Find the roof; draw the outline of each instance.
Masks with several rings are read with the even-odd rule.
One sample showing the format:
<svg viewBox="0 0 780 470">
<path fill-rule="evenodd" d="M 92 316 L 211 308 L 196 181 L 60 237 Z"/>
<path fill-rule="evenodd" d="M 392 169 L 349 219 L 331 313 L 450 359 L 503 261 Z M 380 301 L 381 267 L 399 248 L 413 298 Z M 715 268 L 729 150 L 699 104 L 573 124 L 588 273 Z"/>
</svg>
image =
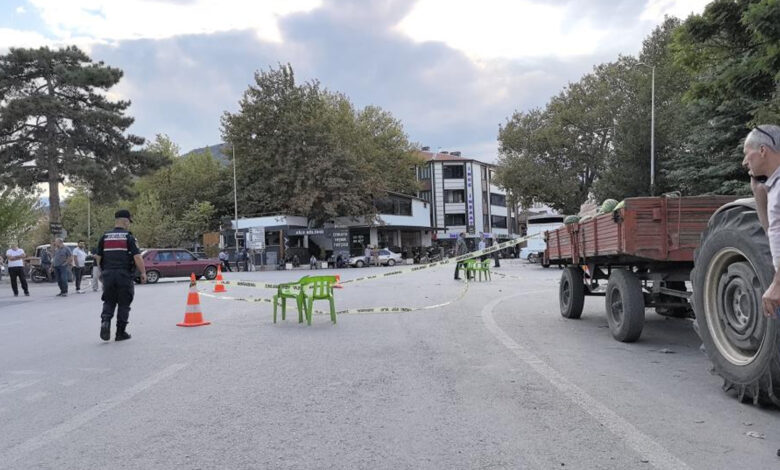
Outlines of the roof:
<svg viewBox="0 0 780 470">
<path fill-rule="evenodd" d="M 465 157 L 448 153 L 438 152 L 422 151 L 418 151 L 418 155 L 420 155 L 424 160 L 429 162 L 434 161 L 449 161 L 460 162 L 464 163 L 467 162 L 476 162 L 483 165 L 494 167 L 496 165 L 482 161 L 474 158 Z"/>
</svg>

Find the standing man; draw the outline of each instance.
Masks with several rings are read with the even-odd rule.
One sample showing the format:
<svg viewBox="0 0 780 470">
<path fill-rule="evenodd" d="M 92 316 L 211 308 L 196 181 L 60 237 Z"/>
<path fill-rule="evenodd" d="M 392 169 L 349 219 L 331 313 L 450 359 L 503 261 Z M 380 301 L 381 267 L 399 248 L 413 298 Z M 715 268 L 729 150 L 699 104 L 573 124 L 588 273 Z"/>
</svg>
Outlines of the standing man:
<svg viewBox="0 0 780 470">
<path fill-rule="evenodd" d="M 480 240 L 478 244 L 478 250 L 483 251 L 481 250 L 485 250 L 486 246 L 486 244 L 484 238 L 480 238 Z M 482 255 L 481 257 L 480 255 L 480 261 L 483 261 L 487 257 L 486 255 Z"/>
<path fill-rule="evenodd" d="M 370 266 L 371 255 L 372 251 L 371 245 L 367 245 L 364 250 L 365 266 Z"/>
<path fill-rule="evenodd" d="M 468 248 L 465 239 L 465 233 L 461 232 L 457 240 L 455 248 L 455 257 L 468 253 Z M 459 280 L 459 274 L 461 267 L 464 264 L 461 262 L 457 262 L 454 275 L 454 280 Z"/>
<path fill-rule="evenodd" d="M 776 273 L 771 284 L 762 297 L 764 315 L 770 318 L 776 318 L 778 308 L 780 308 L 780 135 L 780 126 L 774 125 L 761 125 L 754 128 L 746 137 L 743 148 L 744 158 L 742 163 L 749 171 L 751 178 L 751 188 L 755 196 L 758 216 L 767 234 L 773 263 Z M 757 180 L 763 177 L 769 178 L 762 184 Z"/>
<path fill-rule="evenodd" d="M 236 271 L 239 272 L 241 271 L 241 265 L 244 260 L 244 257 L 245 251 L 237 247 L 236 258 Z"/>
<path fill-rule="evenodd" d="M 97 260 L 94 260 L 92 266 L 91 281 L 91 285 L 93 292 L 97 292 L 100 287 L 101 279 L 101 271 L 99 266 Z M 95 247 L 94 252 L 98 251 Z"/>
<path fill-rule="evenodd" d="M 126 332 L 131 304 L 134 296 L 134 270 L 139 270 L 141 282 L 146 284 L 146 270 L 135 238 L 129 230 L 129 226 L 132 221 L 130 211 L 122 209 L 115 213 L 115 228 L 104 233 L 100 239 L 94 263 L 100 267 L 103 287 L 100 338 L 107 342 L 110 338 L 111 321 L 114 315 L 114 310 L 117 310 L 116 332 L 115 341 L 129 340 L 132 336 Z"/>
<path fill-rule="evenodd" d="M 52 246 L 45 248 L 41 251 L 40 259 L 40 263 L 43 270 L 46 275 L 47 281 L 52 281 L 52 269 L 51 262 L 52 264 L 51 250 Z"/>
<path fill-rule="evenodd" d="M 74 266 L 73 268 L 75 280 L 76 292 L 78 294 L 82 294 L 85 292 L 81 290 L 81 281 L 85 271 L 87 253 L 85 247 L 85 241 L 80 240 L 77 247 L 73 251 L 73 262 Z"/>
<path fill-rule="evenodd" d="M 25 253 L 23 249 L 20 249 L 16 242 L 12 242 L 9 249 L 7 250 L 6 255 L 8 262 L 8 269 L 13 293 L 15 297 L 18 296 L 17 279 L 18 277 L 25 296 L 29 296 L 28 286 L 24 272 L 24 263 Z"/>
<path fill-rule="evenodd" d="M 232 271 L 229 264 L 229 256 L 225 249 L 223 248 L 220 252 L 218 256 L 221 262 L 223 267 L 227 272 L 231 272 Z"/>
<path fill-rule="evenodd" d="M 52 262 L 55 272 L 55 276 L 61 292 L 56 296 L 66 297 L 68 293 L 68 288 L 69 272 L 73 264 L 73 258 L 71 250 L 66 246 L 65 246 L 62 238 L 55 238 L 55 250 Z"/>
</svg>

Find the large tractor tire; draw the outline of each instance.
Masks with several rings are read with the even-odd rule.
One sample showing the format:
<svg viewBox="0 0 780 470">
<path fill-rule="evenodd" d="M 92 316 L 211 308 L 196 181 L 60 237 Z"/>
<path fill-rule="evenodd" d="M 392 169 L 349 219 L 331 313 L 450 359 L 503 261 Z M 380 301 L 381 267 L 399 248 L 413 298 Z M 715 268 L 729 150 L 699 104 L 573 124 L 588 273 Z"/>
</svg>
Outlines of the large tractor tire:
<svg viewBox="0 0 780 470">
<path fill-rule="evenodd" d="M 724 378 L 724 391 L 735 390 L 739 400 L 751 399 L 754 403 L 773 403 L 780 407 L 780 338 L 778 320 L 770 320 L 762 314 L 762 294 L 770 284 L 774 275 L 768 240 L 755 211 L 741 207 L 735 207 L 714 215 L 702 236 L 700 245 L 695 254 L 695 266 L 691 274 L 694 294 L 692 298 L 696 319 L 694 324 L 716 373 Z"/>
</svg>

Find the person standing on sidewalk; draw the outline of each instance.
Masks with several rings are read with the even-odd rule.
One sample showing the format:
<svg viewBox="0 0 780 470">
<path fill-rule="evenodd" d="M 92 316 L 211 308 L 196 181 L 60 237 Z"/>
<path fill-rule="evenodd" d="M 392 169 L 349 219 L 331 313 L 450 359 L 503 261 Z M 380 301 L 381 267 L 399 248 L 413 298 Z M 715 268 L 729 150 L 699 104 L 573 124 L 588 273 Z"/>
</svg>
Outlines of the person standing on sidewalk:
<svg viewBox="0 0 780 470">
<path fill-rule="evenodd" d="M 122 209 L 115 213 L 115 228 L 104 233 L 100 239 L 95 257 L 95 263 L 100 267 L 103 287 L 100 338 L 107 342 L 110 338 L 111 321 L 116 308 L 117 316 L 115 341 L 129 340 L 132 336 L 125 331 L 129 320 L 130 306 L 134 297 L 134 272 L 137 268 L 140 274 L 141 283 L 146 283 L 146 272 L 144 262 L 135 238 L 129 230 L 129 226 L 132 221 L 130 211 Z"/>
<path fill-rule="evenodd" d="M 468 248 L 465 239 L 465 233 L 461 232 L 457 240 L 455 248 L 455 257 L 468 253 Z M 461 262 L 457 262 L 454 275 L 454 280 L 459 280 L 459 274 L 461 267 L 464 264 Z"/>
<path fill-rule="evenodd" d="M 87 254 L 85 250 L 85 241 L 80 240 L 77 247 L 73 251 L 73 262 L 74 266 L 73 268 L 75 280 L 76 291 L 77 295 L 85 292 L 81 290 L 81 281 L 85 270 Z"/>
<path fill-rule="evenodd" d="M 68 286 L 69 272 L 73 264 L 73 258 L 71 250 L 66 246 L 64 244 L 62 238 L 55 238 L 55 250 L 52 263 L 55 271 L 56 279 L 60 289 L 60 293 L 56 296 L 66 297 L 68 293 Z"/>
<path fill-rule="evenodd" d="M 224 269 L 228 272 L 232 272 L 232 269 L 230 267 L 229 260 L 229 256 L 226 250 L 222 249 L 219 254 L 218 256 L 221 262 L 223 269 Z"/>
<path fill-rule="evenodd" d="M 19 280 L 25 296 L 29 296 L 29 292 L 24 270 L 24 259 L 26 256 L 24 250 L 20 248 L 16 242 L 12 242 L 9 249 L 7 250 L 6 255 L 8 262 L 8 269 L 13 293 L 15 297 L 18 296 L 17 278 Z"/>
<path fill-rule="evenodd" d="M 100 287 L 101 279 L 101 271 L 99 266 L 97 260 L 93 261 L 91 276 L 91 287 L 93 292 L 97 292 Z M 93 252 L 97 251 L 96 247 Z"/>
</svg>

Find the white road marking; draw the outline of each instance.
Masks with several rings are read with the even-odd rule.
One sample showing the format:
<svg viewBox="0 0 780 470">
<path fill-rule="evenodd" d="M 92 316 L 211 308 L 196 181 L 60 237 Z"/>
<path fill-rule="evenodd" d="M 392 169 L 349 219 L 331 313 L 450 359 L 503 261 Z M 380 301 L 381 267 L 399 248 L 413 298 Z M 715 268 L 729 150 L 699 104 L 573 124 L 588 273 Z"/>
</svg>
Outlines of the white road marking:
<svg viewBox="0 0 780 470">
<path fill-rule="evenodd" d="M 0 385 L 0 394 L 10 393 L 33 385 L 41 381 L 43 379 L 36 379 L 34 380 L 30 380 L 25 382 L 21 382 L 16 384 Z"/>
<path fill-rule="evenodd" d="M 187 366 L 187 363 L 176 363 L 143 380 L 134 386 L 70 419 L 10 449 L 6 452 L 1 464 L 7 468 L 13 468 L 12 464 L 24 456 L 53 442 L 64 437 L 104 413 L 131 399 L 136 395 L 150 388 L 159 382 L 172 376 Z"/>
<path fill-rule="evenodd" d="M 35 393 L 34 393 L 24 398 L 25 401 L 32 403 L 39 401 L 48 396 L 49 396 L 49 392 L 40 391 Z"/>
<path fill-rule="evenodd" d="M 550 383 L 564 396 L 580 407 L 608 429 L 619 439 L 621 439 L 644 459 L 648 460 L 651 465 L 659 469 L 690 469 L 688 465 L 623 418 L 591 396 L 547 364 L 543 360 L 520 345 L 498 326 L 493 317 L 493 310 L 499 303 L 518 296 L 541 292 L 549 292 L 549 289 L 544 291 L 532 291 L 515 294 L 495 299 L 484 306 L 481 312 L 481 317 L 486 328 L 508 349 Z"/>
</svg>

